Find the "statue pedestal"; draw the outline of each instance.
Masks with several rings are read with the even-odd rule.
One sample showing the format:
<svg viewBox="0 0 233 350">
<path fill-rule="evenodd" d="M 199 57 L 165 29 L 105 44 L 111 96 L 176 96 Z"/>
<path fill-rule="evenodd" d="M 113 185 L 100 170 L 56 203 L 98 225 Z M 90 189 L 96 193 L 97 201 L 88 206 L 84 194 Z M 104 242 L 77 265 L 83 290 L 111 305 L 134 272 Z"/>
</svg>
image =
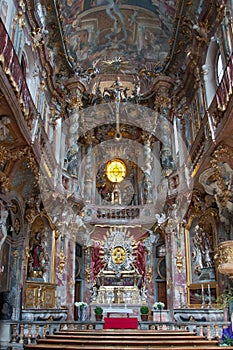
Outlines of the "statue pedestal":
<svg viewBox="0 0 233 350">
<path fill-rule="evenodd" d="M 169 310 L 152 310 L 153 316 L 153 321 L 156 322 L 167 322 L 171 321 L 170 312 Z"/>
<path fill-rule="evenodd" d="M 68 311 L 67 309 L 41 309 L 35 309 L 31 308 L 33 309 L 26 309 L 22 310 L 22 320 L 25 321 L 46 321 L 50 320 L 57 321 L 64 321 L 67 319 L 67 315 Z"/>
</svg>

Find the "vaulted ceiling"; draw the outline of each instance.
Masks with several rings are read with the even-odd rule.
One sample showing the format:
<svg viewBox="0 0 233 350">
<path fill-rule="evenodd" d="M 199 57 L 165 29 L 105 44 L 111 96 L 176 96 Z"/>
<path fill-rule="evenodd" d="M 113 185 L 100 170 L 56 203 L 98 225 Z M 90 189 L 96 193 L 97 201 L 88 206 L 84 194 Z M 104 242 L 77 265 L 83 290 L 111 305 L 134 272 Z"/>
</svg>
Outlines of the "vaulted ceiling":
<svg viewBox="0 0 233 350">
<path fill-rule="evenodd" d="M 209 1 L 203 10 L 203 1 L 197 1 L 171 0 L 167 1 L 155 0 L 67 0 L 56 0 L 52 2 L 42 0 L 42 5 L 38 12 L 43 11 L 46 16 L 44 26 L 47 33 L 47 47 L 50 52 L 51 60 L 57 80 L 61 82 L 74 74 L 82 78 L 85 83 L 89 85 L 89 90 L 93 89 L 94 85 L 113 80 L 116 76 L 120 76 L 121 81 L 134 82 L 141 78 L 141 89 L 143 93 L 150 90 L 154 78 L 161 73 L 168 75 L 176 79 L 184 74 L 188 58 L 194 42 L 199 47 L 206 37 L 211 35 L 211 23 L 217 18 L 212 15 L 218 10 L 218 1 Z"/>
</svg>

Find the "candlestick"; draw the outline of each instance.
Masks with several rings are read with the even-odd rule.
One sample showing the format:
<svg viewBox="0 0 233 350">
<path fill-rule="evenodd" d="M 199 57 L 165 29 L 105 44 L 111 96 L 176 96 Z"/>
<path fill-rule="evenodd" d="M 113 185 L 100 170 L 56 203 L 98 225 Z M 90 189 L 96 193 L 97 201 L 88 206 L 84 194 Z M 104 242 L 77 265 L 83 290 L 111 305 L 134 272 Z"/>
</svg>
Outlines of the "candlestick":
<svg viewBox="0 0 233 350">
<path fill-rule="evenodd" d="M 180 290 L 180 308 L 182 308 L 182 292 Z"/>
<path fill-rule="evenodd" d="M 210 284 L 208 284 L 208 293 L 209 299 L 209 303 L 208 307 L 211 308 L 212 307 L 211 298 L 211 293 Z"/>
<path fill-rule="evenodd" d="M 202 289 L 202 308 L 205 308 L 205 303 L 204 290 L 204 285 L 203 284 L 201 285 Z"/>
</svg>

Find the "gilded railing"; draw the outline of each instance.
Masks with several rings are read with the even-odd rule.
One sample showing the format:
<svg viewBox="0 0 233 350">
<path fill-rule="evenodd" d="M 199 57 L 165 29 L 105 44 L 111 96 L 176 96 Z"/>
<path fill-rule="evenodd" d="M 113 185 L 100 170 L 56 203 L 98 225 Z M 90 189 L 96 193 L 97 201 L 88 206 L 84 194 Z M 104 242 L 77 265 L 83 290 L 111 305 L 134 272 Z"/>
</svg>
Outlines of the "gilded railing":
<svg viewBox="0 0 233 350">
<path fill-rule="evenodd" d="M 34 117 L 36 114 L 36 110 L 34 105 L 25 79 L 23 75 L 22 69 L 18 59 L 18 57 L 14 49 L 13 44 L 1 20 L 0 21 L 0 62 L 4 72 L 8 77 L 11 84 L 15 92 L 16 98 L 18 98 L 26 123 L 31 130 Z"/>
</svg>

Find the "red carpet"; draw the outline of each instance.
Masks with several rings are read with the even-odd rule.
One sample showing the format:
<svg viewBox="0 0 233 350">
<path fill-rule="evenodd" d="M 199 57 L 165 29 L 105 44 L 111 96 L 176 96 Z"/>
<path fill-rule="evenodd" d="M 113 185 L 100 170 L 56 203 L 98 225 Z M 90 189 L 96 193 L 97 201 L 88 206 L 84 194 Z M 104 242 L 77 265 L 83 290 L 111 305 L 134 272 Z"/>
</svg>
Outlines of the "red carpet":
<svg viewBox="0 0 233 350">
<path fill-rule="evenodd" d="M 104 329 L 137 329 L 138 327 L 138 319 L 136 318 L 119 318 L 115 317 L 111 318 L 105 317 L 104 320 Z"/>
</svg>

